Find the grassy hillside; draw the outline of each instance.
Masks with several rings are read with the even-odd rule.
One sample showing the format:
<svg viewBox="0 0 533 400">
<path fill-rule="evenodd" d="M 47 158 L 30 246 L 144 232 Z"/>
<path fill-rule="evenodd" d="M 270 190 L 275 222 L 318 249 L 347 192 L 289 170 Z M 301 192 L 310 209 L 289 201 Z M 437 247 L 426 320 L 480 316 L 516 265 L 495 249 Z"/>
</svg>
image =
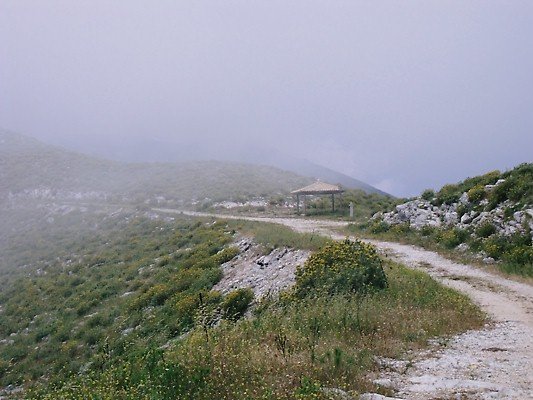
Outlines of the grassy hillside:
<svg viewBox="0 0 533 400">
<path fill-rule="evenodd" d="M 159 196 L 178 201 L 208 198 L 216 200 L 242 198 L 288 192 L 308 183 L 312 180 L 271 167 L 212 161 L 177 163 L 173 164 L 155 163 L 120 163 L 91 157 L 44 144 L 34 139 L 3 131 L 0 134 L 0 197 L 5 199 L 10 192 L 14 194 L 26 191 L 27 195 L 69 198 L 75 199 L 74 193 L 81 193 L 86 198 L 128 199 L 141 201 Z M 35 189 L 40 189 L 40 193 L 35 193 Z"/>
<path fill-rule="evenodd" d="M 353 248 L 347 253 L 341 245 L 326 248 L 325 257 L 347 268 L 343 281 L 351 283 L 331 292 L 332 275 L 311 263 L 300 272 L 300 288 L 308 287 L 310 281 L 303 277 L 312 277 L 313 287 L 261 303 L 251 319 L 240 319 L 224 310 L 247 308 L 246 291 L 223 296 L 210 290 L 221 274 L 220 264 L 238 253 L 232 246 L 236 229 L 253 235 L 266 244 L 316 246 L 316 238 L 290 232 L 278 226 L 182 218 L 175 221 L 152 220 L 125 213 L 98 222 L 99 229 L 37 249 L 26 256 L 27 267 L 6 286 L 0 287 L 0 386 L 26 384 L 25 397 L 41 399 L 164 399 L 193 398 L 198 399 L 321 398 L 321 387 L 337 387 L 349 391 L 378 390 L 365 376 L 376 367 L 374 356 L 395 356 L 411 348 L 423 346 L 430 337 L 478 326 L 483 317 L 464 297 L 439 286 L 426 275 L 383 263 L 371 248 Z M 371 281 L 359 286 L 359 268 L 366 268 L 368 262 L 378 269 L 383 266 L 387 283 L 369 291 Z"/>
</svg>

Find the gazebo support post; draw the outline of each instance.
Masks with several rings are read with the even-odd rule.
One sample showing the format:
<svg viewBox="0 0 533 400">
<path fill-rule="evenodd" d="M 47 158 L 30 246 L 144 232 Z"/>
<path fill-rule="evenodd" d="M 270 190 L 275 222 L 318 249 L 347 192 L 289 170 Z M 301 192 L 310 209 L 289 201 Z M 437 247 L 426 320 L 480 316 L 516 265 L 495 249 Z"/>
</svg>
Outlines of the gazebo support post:
<svg viewBox="0 0 533 400">
<path fill-rule="evenodd" d="M 300 214 L 300 195 L 298 194 L 296 195 L 297 199 L 297 214 Z"/>
<path fill-rule="evenodd" d="M 332 212 L 335 212 L 335 203 L 334 194 L 331 194 L 332 202 Z"/>
</svg>

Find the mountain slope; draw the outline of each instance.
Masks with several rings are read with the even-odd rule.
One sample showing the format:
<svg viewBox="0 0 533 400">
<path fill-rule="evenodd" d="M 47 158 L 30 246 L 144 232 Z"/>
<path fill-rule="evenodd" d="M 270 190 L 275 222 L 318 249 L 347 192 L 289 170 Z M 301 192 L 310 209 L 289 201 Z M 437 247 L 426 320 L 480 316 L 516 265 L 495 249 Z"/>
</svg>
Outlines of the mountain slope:
<svg viewBox="0 0 533 400">
<path fill-rule="evenodd" d="M 140 200 L 155 196 L 161 196 L 181 201 L 206 198 L 219 199 L 227 199 L 282 193 L 286 193 L 310 182 L 310 179 L 272 167 L 213 161 L 171 163 L 121 163 L 88 156 L 44 144 L 34 139 L 2 130 L 0 134 L 0 197 L 5 199 L 10 195 L 23 194 L 30 196 L 58 196 L 78 198 L 87 195 L 94 197 L 107 198 L 111 196 L 122 196 Z"/>
<path fill-rule="evenodd" d="M 89 154 L 94 154 L 109 159 L 129 162 L 140 160 L 151 162 L 161 161 L 171 163 L 178 161 L 187 161 L 213 159 L 257 165 L 266 165 L 271 166 L 313 179 L 318 179 L 333 183 L 340 184 L 349 189 L 360 189 L 370 194 L 375 193 L 384 195 L 388 194 L 364 182 L 342 173 L 293 155 L 279 148 L 258 148 L 258 145 L 244 141 L 240 143 L 233 143 L 225 149 L 213 148 L 205 148 L 204 144 L 196 142 L 193 138 L 183 139 L 181 144 L 153 139 L 132 138 L 127 140 L 112 137 L 103 147 L 100 141 L 87 138 L 81 143 L 72 141 L 66 144 L 69 148 L 81 149 Z"/>
</svg>

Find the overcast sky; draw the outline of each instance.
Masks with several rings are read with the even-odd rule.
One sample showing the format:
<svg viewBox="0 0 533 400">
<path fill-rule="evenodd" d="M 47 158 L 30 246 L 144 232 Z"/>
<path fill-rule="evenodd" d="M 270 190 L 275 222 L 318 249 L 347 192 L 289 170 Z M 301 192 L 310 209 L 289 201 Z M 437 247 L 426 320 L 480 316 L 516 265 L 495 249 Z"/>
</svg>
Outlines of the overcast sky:
<svg viewBox="0 0 533 400">
<path fill-rule="evenodd" d="M 426 1 L 309 1 L 197 1 L 0 0 L 0 126 L 48 141 L 82 149 L 86 143 L 135 143 L 149 138 L 197 149 L 199 154 L 215 159 L 218 153 L 239 157 L 234 150 L 253 146 L 284 151 L 348 174 L 396 195 L 412 195 L 494 169 L 506 169 L 533 160 L 533 0 L 522 1 Z"/>
</svg>

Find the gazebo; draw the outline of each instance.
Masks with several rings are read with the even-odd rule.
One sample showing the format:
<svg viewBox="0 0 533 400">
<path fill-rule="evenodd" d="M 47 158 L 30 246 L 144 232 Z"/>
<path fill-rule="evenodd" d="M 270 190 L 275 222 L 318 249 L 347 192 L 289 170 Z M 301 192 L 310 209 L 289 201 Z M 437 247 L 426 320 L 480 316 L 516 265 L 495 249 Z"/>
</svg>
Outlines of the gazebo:
<svg viewBox="0 0 533 400">
<path fill-rule="evenodd" d="M 332 211 L 335 212 L 335 194 L 340 194 L 345 191 L 339 186 L 330 184 L 323 182 L 317 181 L 317 182 L 297 190 L 290 192 L 296 196 L 297 200 L 297 213 L 300 213 L 300 196 L 313 195 L 331 195 L 332 205 Z M 305 209 L 305 199 L 304 201 L 304 211 Z"/>
</svg>

